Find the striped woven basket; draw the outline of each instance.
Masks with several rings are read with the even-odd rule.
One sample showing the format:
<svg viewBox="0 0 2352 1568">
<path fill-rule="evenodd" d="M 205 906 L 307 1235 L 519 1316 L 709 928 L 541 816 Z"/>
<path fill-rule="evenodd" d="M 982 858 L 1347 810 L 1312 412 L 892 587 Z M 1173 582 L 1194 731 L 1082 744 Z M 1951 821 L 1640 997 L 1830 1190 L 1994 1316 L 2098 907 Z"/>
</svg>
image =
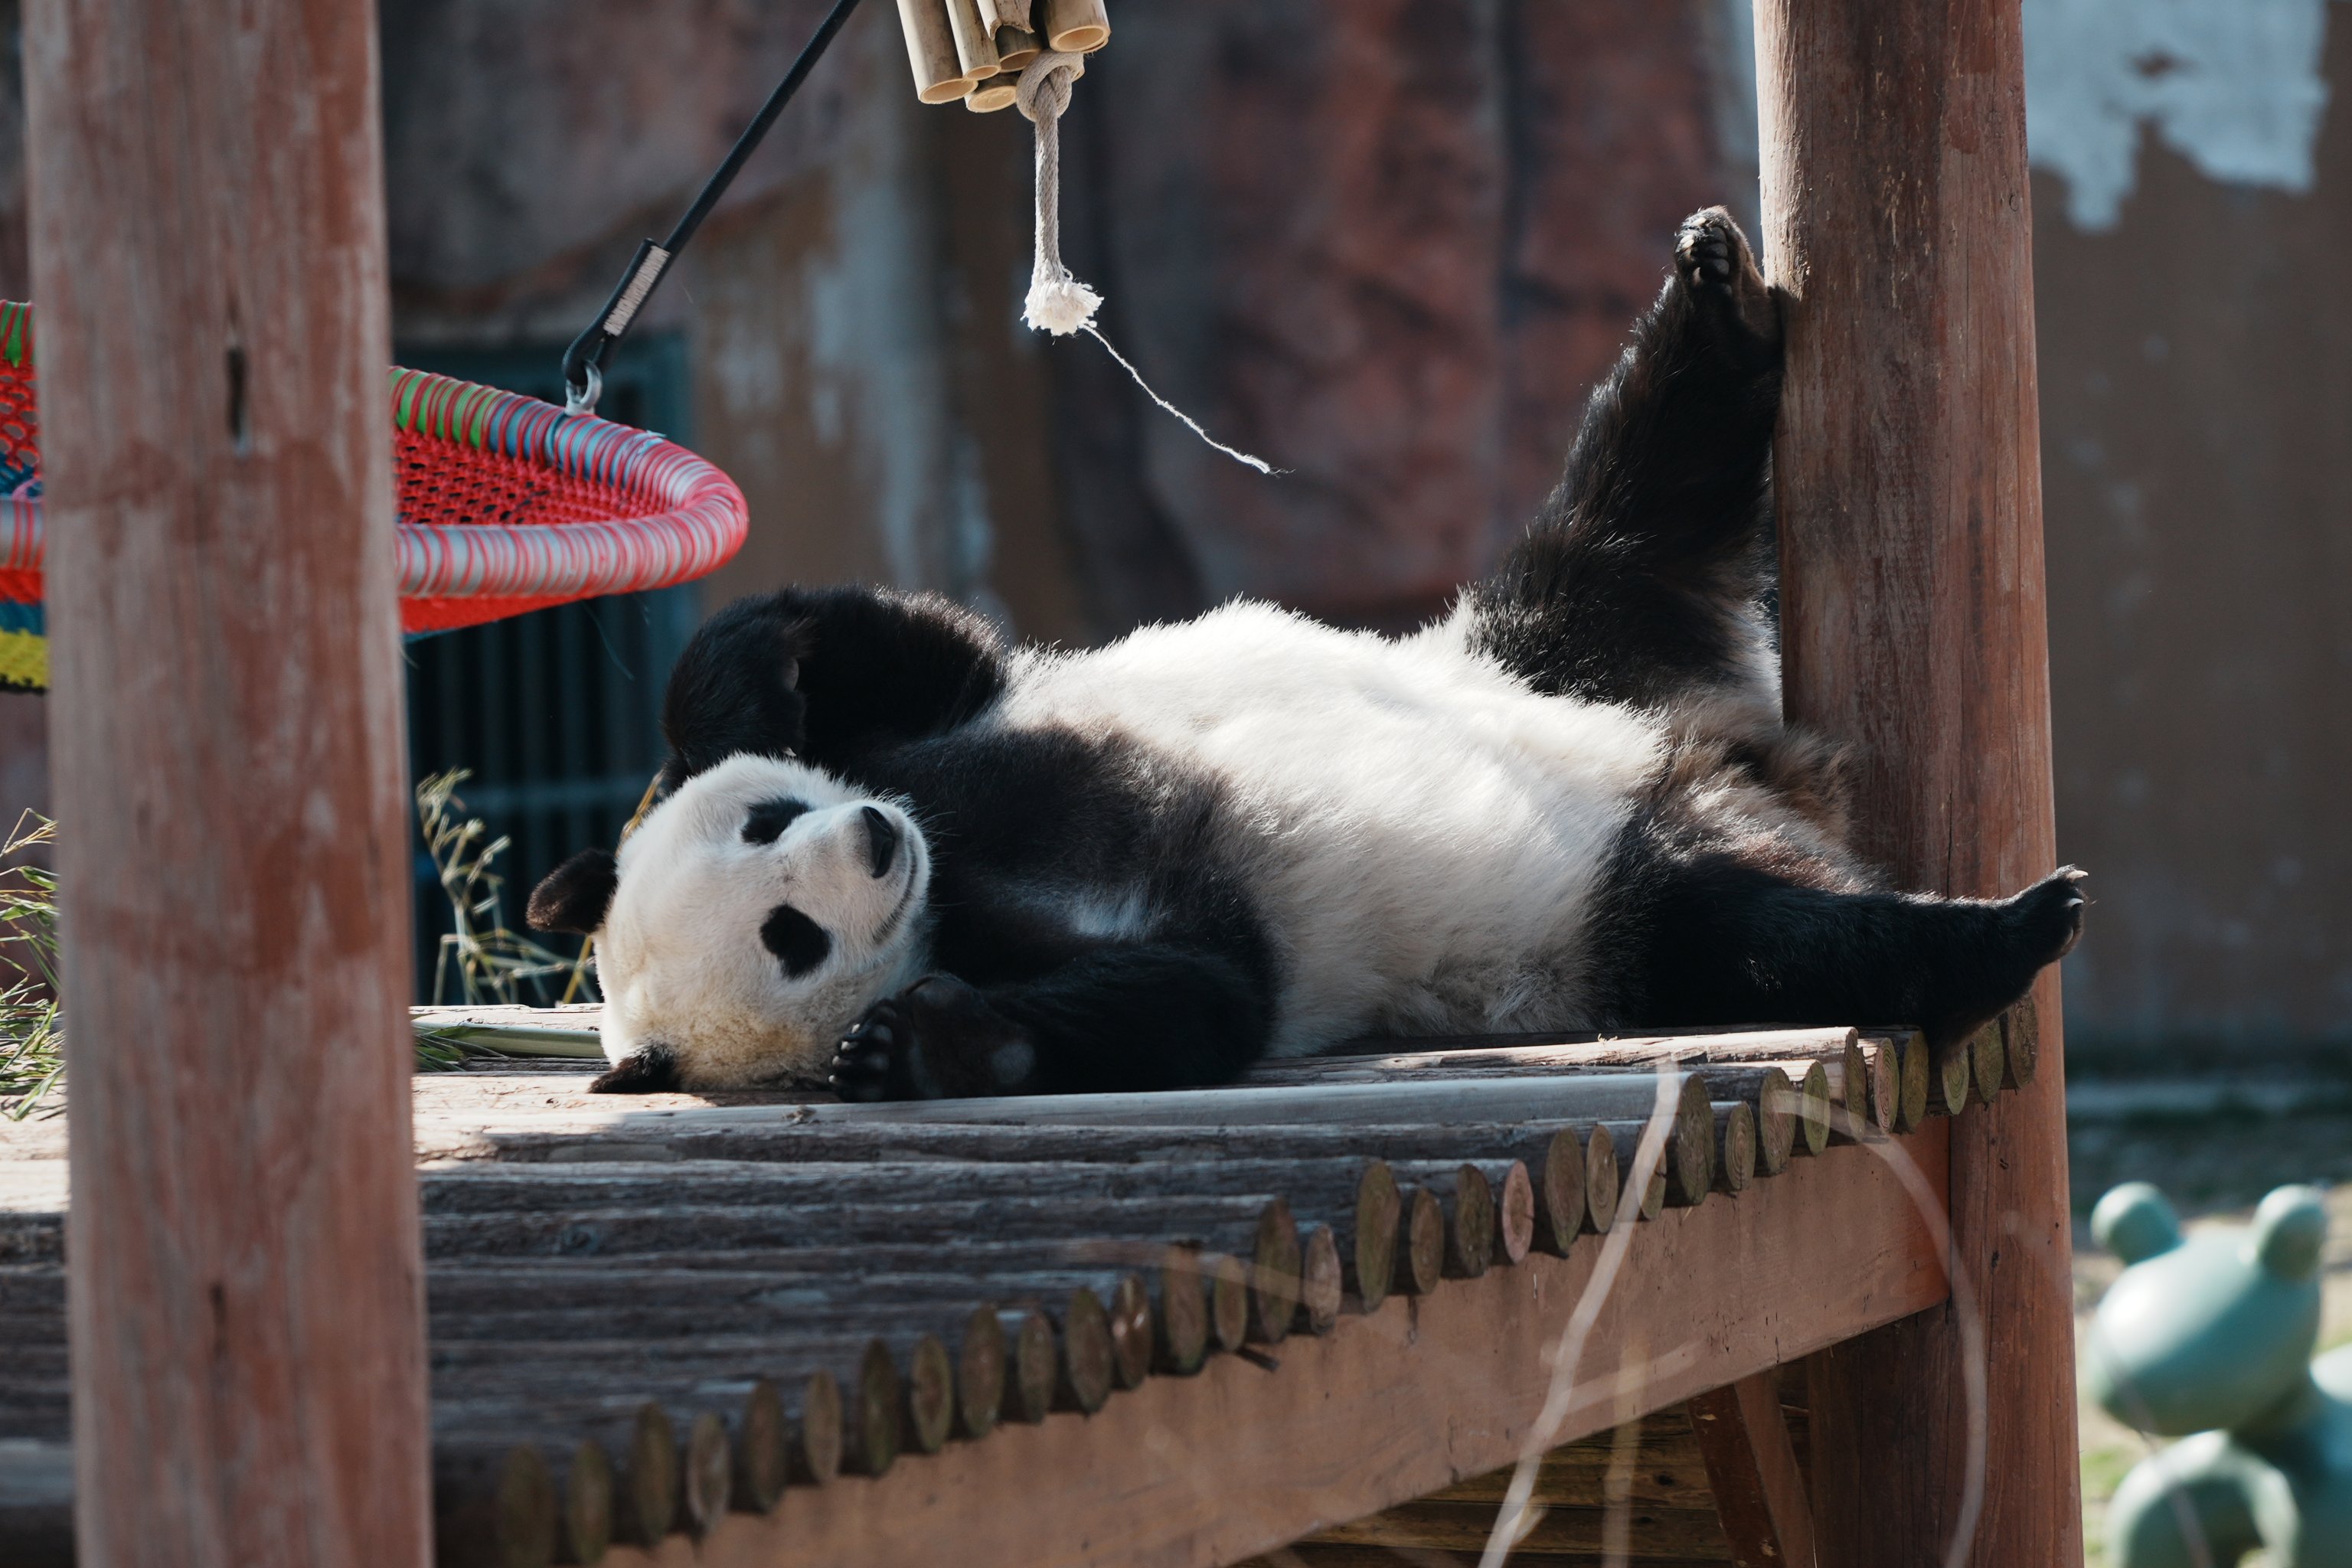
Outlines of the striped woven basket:
<svg viewBox="0 0 2352 1568">
<path fill-rule="evenodd" d="M 535 399 L 425 373 L 398 369 L 392 374 L 403 627 L 410 635 L 446 630 L 588 597 L 662 587 L 706 575 L 732 557 L 745 537 L 748 512 L 737 486 L 713 466 L 658 436 L 562 410 Z M 0 684 L 45 690 L 48 666 L 42 606 L 44 543 L 31 307 L 0 302 Z"/>
</svg>

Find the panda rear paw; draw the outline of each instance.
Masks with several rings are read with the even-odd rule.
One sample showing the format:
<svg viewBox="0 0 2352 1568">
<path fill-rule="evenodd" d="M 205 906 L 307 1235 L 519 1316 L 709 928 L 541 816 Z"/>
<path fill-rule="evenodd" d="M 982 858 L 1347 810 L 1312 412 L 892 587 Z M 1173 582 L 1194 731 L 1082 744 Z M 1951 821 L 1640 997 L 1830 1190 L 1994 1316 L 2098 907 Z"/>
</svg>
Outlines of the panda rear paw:
<svg viewBox="0 0 2352 1568">
<path fill-rule="evenodd" d="M 1727 210 L 1718 206 L 1702 210 L 1685 221 L 1676 237 L 1675 260 L 1678 277 L 1713 328 L 1719 342 L 1745 359 L 1778 355 L 1780 334 L 1779 305 L 1758 267 L 1748 242 Z"/>
<path fill-rule="evenodd" d="M 2007 901 L 2021 950 L 2033 960 L 2034 972 L 2070 952 L 2081 937 L 2087 900 L 2079 885 L 2088 873 L 2067 865 Z"/>
<path fill-rule="evenodd" d="M 830 1086 L 846 1101 L 981 1097 L 1022 1092 L 1034 1078 L 1037 1054 L 1024 1031 L 997 1012 L 980 991 L 953 975 L 935 973 L 899 995 L 876 1003 L 838 1044 L 829 1075 Z"/>
</svg>

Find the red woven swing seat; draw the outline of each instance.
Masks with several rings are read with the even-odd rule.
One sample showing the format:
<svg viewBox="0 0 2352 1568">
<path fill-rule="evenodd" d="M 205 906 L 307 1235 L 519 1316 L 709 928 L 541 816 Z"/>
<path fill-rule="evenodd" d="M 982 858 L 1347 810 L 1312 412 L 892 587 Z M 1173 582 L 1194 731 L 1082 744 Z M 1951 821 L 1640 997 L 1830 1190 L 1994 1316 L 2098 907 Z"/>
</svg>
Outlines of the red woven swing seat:
<svg viewBox="0 0 2352 1568">
<path fill-rule="evenodd" d="M 586 416 L 572 416 L 536 399 L 421 372 L 394 369 L 391 386 L 397 478 L 398 565 L 404 631 L 443 631 L 593 596 L 662 587 L 705 575 L 732 557 L 745 536 L 748 511 L 739 489 L 715 467 L 661 437 Z M 28 606 L 41 601 L 44 536 L 39 494 L 38 433 L 30 306 L 0 302 L 0 600 Z"/>
</svg>

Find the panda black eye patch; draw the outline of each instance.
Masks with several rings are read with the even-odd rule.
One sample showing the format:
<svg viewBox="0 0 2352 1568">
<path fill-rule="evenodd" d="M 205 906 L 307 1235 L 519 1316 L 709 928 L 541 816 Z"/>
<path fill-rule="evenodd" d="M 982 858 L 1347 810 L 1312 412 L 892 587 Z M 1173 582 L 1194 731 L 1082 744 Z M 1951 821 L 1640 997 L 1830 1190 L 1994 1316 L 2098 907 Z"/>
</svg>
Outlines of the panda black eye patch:
<svg viewBox="0 0 2352 1568">
<path fill-rule="evenodd" d="M 765 845 L 776 842 L 792 822 L 809 812 L 810 806 L 804 803 L 789 799 L 776 799 L 757 804 L 751 808 L 741 830 L 741 837 L 745 843 Z"/>
<path fill-rule="evenodd" d="M 828 933 L 809 917 L 790 904 L 780 904 L 772 910 L 760 930 L 763 945 L 779 959 L 788 978 L 797 978 L 816 969 L 828 955 L 831 944 Z"/>
</svg>

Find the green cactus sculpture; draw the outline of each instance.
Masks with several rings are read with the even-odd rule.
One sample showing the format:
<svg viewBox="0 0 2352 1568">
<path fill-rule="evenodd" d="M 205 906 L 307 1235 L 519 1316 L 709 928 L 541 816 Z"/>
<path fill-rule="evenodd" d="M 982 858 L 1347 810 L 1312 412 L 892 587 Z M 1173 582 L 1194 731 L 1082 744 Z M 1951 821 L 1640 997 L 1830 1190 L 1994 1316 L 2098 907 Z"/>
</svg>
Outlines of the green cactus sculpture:
<svg viewBox="0 0 2352 1568">
<path fill-rule="evenodd" d="M 2118 1568 L 2226 1568 L 2260 1548 L 2272 1568 L 2345 1568 L 2352 1563 L 2352 1346 L 2311 1361 L 2321 1321 L 2320 1264 L 2327 1217 L 2315 1188 L 2281 1186 L 2262 1201 L 2251 1226 L 2182 1237 L 2174 1211 L 2153 1185 L 2129 1183 L 2106 1194 L 2093 1214 L 2094 1234 L 2129 1265 L 2101 1302 L 2087 1342 L 2084 1374 L 2093 1396 L 2114 1416 L 2145 1432 L 2185 1438 L 2137 1465 L 2122 1483 L 2108 1511 L 2109 1555 Z"/>
</svg>

